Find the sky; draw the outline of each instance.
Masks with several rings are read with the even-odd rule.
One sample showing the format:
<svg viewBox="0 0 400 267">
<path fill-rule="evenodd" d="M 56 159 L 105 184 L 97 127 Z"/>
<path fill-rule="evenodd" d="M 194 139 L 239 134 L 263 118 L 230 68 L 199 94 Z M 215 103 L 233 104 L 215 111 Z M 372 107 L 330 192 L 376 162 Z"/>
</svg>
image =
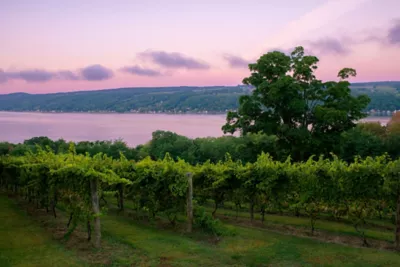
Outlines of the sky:
<svg viewBox="0 0 400 267">
<path fill-rule="evenodd" d="M 340 69 L 346 67 L 356 68 L 358 74 L 351 82 L 400 80 L 400 0 L 230 0 L 83 0 L 0 0 L 0 94 L 16 92 L 43 93 L 128 87 L 238 85 L 249 73 L 248 64 L 253 63 L 262 55 L 270 51 L 277 50 L 287 53 L 297 46 L 303 46 L 308 53 L 315 55 L 320 59 L 317 77 L 322 80 L 335 80 Z"/>
</svg>

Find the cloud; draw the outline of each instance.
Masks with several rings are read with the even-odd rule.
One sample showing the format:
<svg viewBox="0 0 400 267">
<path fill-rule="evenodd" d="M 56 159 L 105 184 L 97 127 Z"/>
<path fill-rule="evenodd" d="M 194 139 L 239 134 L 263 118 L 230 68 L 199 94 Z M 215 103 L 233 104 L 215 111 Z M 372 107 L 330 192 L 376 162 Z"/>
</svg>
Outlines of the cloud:
<svg viewBox="0 0 400 267">
<path fill-rule="evenodd" d="M 97 64 L 96 65 L 92 65 L 84 68 L 80 70 L 81 77 L 86 80 L 89 81 L 100 81 L 109 79 L 113 77 L 113 71 L 101 65 Z"/>
<path fill-rule="evenodd" d="M 388 37 L 388 42 L 393 45 L 400 45 L 400 20 L 397 20 L 393 26 L 389 29 L 387 39 Z"/>
<path fill-rule="evenodd" d="M 312 41 L 308 43 L 313 51 L 315 51 L 314 50 L 320 53 L 327 54 L 345 55 L 351 52 L 350 51 L 347 47 L 346 44 L 344 44 L 337 40 L 332 38 L 326 38 L 324 39 L 320 39 L 316 41 Z"/>
<path fill-rule="evenodd" d="M 160 76 L 163 74 L 160 71 L 152 69 L 147 68 L 143 68 L 137 65 L 133 66 L 126 66 L 120 69 L 120 71 L 128 73 L 135 75 L 142 76 L 147 76 L 151 77 Z"/>
<path fill-rule="evenodd" d="M 247 60 L 238 56 L 230 55 L 227 54 L 222 57 L 228 62 L 228 63 L 230 67 L 235 68 L 245 68 L 247 69 L 250 62 Z"/>
<path fill-rule="evenodd" d="M 111 70 L 104 67 L 100 65 L 92 65 L 87 67 L 80 70 L 74 71 L 69 70 L 51 71 L 40 69 L 29 69 L 13 71 L 4 71 L 0 68 L 0 83 L 4 83 L 10 80 L 22 80 L 29 83 L 42 83 L 47 82 L 53 80 L 62 80 L 75 81 L 79 80 L 96 81 L 105 80 L 113 77 L 113 73 Z"/>
<path fill-rule="evenodd" d="M 0 70 L 0 83 L 4 83 L 7 82 L 8 79 L 5 72 L 1 69 Z"/>
<path fill-rule="evenodd" d="M 5 72 L 0 69 L 0 82 L 4 82 L 8 80 L 22 80 L 28 82 L 34 82 L 39 83 L 57 79 L 62 80 L 80 80 L 79 76 L 71 71 L 66 70 L 54 72 L 40 69 L 27 69 L 25 70 L 13 71 Z"/>
<path fill-rule="evenodd" d="M 323 2 L 315 8 L 310 10 L 309 12 L 300 17 L 295 17 L 290 21 L 273 36 L 268 36 L 268 39 L 259 43 L 263 46 L 259 51 L 264 51 L 265 44 L 271 45 L 273 47 L 277 47 L 284 46 L 293 42 L 293 40 L 302 40 L 304 36 L 316 29 L 321 28 L 340 19 L 343 14 L 355 11 L 366 2 L 371 0 L 328 0 L 319 2 Z"/>
<path fill-rule="evenodd" d="M 204 69 L 208 69 L 211 67 L 207 63 L 197 59 L 186 56 L 180 53 L 174 52 L 170 53 L 162 51 L 144 51 L 146 52 L 139 53 L 139 57 L 146 59 L 150 59 L 154 63 L 160 66 L 168 68 L 183 68 L 192 70 L 197 69 L 199 70 Z"/>
<path fill-rule="evenodd" d="M 341 38 L 343 43 L 350 45 L 356 45 L 368 43 L 374 43 L 379 45 L 383 47 L 394 46 L 400 45 L 400 19 L 392 21 L 391 27 L 385 28 L 379 28 L 371 29 L 369 28 L 359 34 L 362 37 L 354 37 L 354 36 L 346 38 Z"/>
<path fill-rule="evenodd" d="M 292 48 L 272 48 L 267 50 L 266 52 L 269 53 L 267 52 L 272 52 L 277 51 L 283 53 L 287 55 L 289 55 L 293 52 L 294 48 L 294 47 Z"/>
<path fill-rule="evenodd" d="M 8 79 L 16 79 L 23 80 L 27 82 L 46 82 L 51 80 L 56 77 L 56 73 L 48 71 L 39 69 L 29 69 L 27 70 L 16 71 L 10 72 L 6 72 L 5 74 Z"/>
<path fill-rule="evenodd" d="M 81 78 L 79 75 L 73 72 L 68 70 L 63 70 L 65 71 L 61 71 L 57 72 L 57 75 L 56 75 L 58 79 L 67 80 L 71 80 L 75 81 L 76 80 L 80 80 Z"/>
</svg>

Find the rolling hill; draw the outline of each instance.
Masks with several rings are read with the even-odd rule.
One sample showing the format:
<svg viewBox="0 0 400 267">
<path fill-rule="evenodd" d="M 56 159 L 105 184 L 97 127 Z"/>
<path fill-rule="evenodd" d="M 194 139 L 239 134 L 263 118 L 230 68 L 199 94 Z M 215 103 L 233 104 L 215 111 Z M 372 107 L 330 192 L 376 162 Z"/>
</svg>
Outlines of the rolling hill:
<svg viewBox="0 0 400 267">
<path fill-rule="evenodd" d="M 180 87 L 159 87 L 127 88 L 59 93 L 41 94 L 16 93 L 0 95 L 0 111 L 27 111 L 50 112 L 122 112 L 145 113 L 224 113 L 228 110 L 236 109 L 238 106 L 238 99 L 240 95 L 251 93 L 251 88 L 244 86 L 230 86 L 194 87 L 182 86 Z M 400 82 L 370 82 L 368 83 L 355 83 L 351 85 L 353 94 L 366 94 L 371 98 L 371 102 L 367 109 L 372 115 L 387 115 L 391 111 L 400 110 Z"/>
</svg>

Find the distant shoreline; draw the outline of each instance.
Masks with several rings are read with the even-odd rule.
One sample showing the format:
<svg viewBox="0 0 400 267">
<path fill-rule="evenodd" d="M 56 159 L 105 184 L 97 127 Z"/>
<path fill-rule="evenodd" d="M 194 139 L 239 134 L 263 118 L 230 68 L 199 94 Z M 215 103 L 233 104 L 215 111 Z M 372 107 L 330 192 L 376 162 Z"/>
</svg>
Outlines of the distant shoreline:
<svg viewBox="0 0 400 267">
<path fill-rule="evenodd" d="M 194 112 L 189 112 L 175 113 L 169 112 L 171 113 L 163 112 L 91 112 L 87 111 L 81 112 L 72 111 L 64 112 L 39 111 L 16 111 L 0 110 L 0 113 L 27 113 L 48 114 L 97 114 L 102 115 L 100 114 L 106 115 L 104 114 L 110 115 L 108 114 L 125 115 L 129 114 L 132 115 L 206 115 L 204 116 L 211 115 L 225 115 L 228 113 L 226 112 L 210 112 L 206 113 Z"/>
<path fill-rule="evenodd" d="M 8 111 L 0 110 L 0 113 L 12 113 L 45 114 L 89 114 L 108 115 L 112 114 L 119 115 L 193 115 L 216 116 L 216 115 L 220 116 L 228 114 L 225 112 L 216 113 L 218 112 L 199 113 L 191 112 L 180 113 L 152 112 L 91 112 L 87 111 L 83 112 L 70 111 L 66 112 L 61 112 L 39 111 Z M 382 116 L 376 115 L 369 115 L 363 119 L 374 118 L 391 118 L 391 116 L 386 115 Z"/>
<path fill-rule="evenodd" d="M 179 87 L 126 88 L 86 91 L 79 91 L 60 93 L 35 94 L 19 93 L 0 95 L 0 110 L 7 112 L 49 113 L 54 114 L 63 113 L 78 114 L 82 113 L 89 114 L 154 114 L 177 115 L 210 115 L 221 116 L 231 110 L 239 110 L 239 97 L 251 94 L 252 89 L 246 86 L 226 86 L 196 87 Z M 390 116 L 396 110 L 400 110 L 400 97 L 397 93 L 400 89 L 400 81 L 395 83 L 387 82 L 382 82 L 354 84 L 352 89 L 353 95 L 367 94 L 371 100 L 366 109 L 369 116 L 385 117 Z M 393 111 L 387 110 L 389 106 Z"/>
</svg>

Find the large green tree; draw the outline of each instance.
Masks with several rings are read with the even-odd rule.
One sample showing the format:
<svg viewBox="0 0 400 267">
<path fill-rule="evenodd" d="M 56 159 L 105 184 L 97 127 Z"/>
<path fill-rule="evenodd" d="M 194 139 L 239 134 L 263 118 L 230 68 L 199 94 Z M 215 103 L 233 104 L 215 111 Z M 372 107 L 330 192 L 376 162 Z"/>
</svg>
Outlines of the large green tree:
<svg viewBox="0 0 400 267">
<path fill-rule="evenodd" d="M 242 135 L 252 132 L 261 132 L 277 135 L 282 149 L 298 160 L 306 159 L 307 153 L 329 153 L 334 145 L 337 145 L 341 133 L 355 126 L 356 121 L 367 115 L 363 112 L 370 100 L 366 95 L 352 96 L 347 79 L 351 76 L 356 76 L 356 70 L 349 68 L 342 69 L 338 74 L 340 81 L 323 82 L 315 77 L 315 73 L 319 60 L 316 56 L 305 55 L 303 47 L 296 47 L 293 52 L 289 55 L 276 51 L 265 54 L 258 59 L 256 63 L 248 65 L 252 75 L 243 79 L 243 83 L 255 87 L 251 95 L 245 95 L 239 98 L 240 105 L 237 111 L 232 111 L 227 114 L 227 122 L 222 128 L 225 133 L 233 133 L 239 130 Z"/>
</svg>

